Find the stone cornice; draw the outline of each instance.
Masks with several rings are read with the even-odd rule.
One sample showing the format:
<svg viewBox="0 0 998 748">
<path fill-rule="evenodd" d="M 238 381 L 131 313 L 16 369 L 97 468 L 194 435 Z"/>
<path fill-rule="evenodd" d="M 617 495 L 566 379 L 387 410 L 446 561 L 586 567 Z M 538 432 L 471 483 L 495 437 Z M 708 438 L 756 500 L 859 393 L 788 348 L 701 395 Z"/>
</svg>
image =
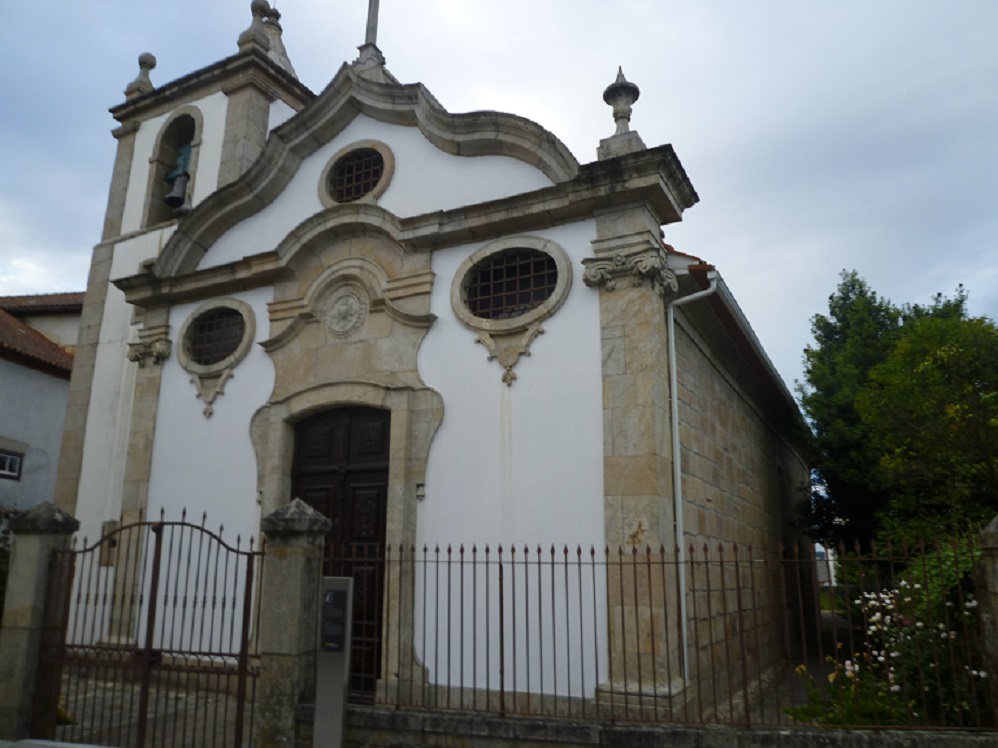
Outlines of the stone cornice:
<svg viewBox="0 0 998 748">
<path fill-rule="evenodd" d="M 274 99 L 280 99 L 299 110 L 316 97 L 313 92 L 267 57 L 266 53 L 256 50 L 249 50 L 237 54 L 163 85 L 149 92 L 111 108 L 110 112 L 115 119 L 124 124 L 133 121 L 143 121 L 173 110 L 180 103 L 186 103 L 213 93 L 247 85 L 254 85 L 268 93 Z"/>
<path fill-rule="evenodd" d="M 287 271 L 279 260 L 276 252 L 271 251 L 247 257 L 225 265 L 199 270 L 180 277 L 160 278 L 150 269 L 135 275 L 123 277 L 112 282 L 124 293 L 127 302 L 141 308 L 163 307 L 178 303 L 200 300 L 204 298 L 234 293 L 270 284 L 284 277 Z"/>
<path fill-rule="evenodd" d="M 601 162 L 585 165 L 573 179 L 551 187 L 460 208 L 400 218 L 373 204 L 336 206 L 314 215 L 293 230 L 276 250 L 283 259 L 293 254 L 303 243 L 319 233 L 379 232 L 391 238 L 409 251 L 426 251 L 495 238 L 509 233 L 530 231 L 587 218 L 597 212 L 627 205 L 645 204 L 661 225 L 681 220 L 682 212 L 699 200 L 669 145 Z M 275 148 L 272 137 L 263 156 L 242 179 L 219 191 L 201 205 L 215 204 L 218 213 L 198 209 L 182 220 L 152 271 L 159 278 L 179 277 L 194 271 L 206 251 L 231 223 L 263 207 L 261 195 L 247 191 L 247 185 L 261 177 L 261 162 L 272 156 L 282 155 L 286 160 L 285 169 L 292 172 L 300 161 L 291 151 Z"/>
</svg>

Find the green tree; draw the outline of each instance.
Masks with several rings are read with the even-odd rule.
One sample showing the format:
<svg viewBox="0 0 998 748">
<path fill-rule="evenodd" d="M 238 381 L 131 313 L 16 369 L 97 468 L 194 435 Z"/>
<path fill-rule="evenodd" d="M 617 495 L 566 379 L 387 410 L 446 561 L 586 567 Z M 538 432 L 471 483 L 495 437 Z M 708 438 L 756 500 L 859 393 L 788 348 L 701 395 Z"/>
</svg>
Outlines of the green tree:
<svg viewBox="0 0 998 748">
<path fill-rule="evenodd" d="M 880 484 L 890 491 L 887 504 L 879 508 L 880 522 L 887 536 L 897 540 L 936 539 L 978 528 L 998 511 L 998 329 L 989 318 L 967 318 L 961 289 L 956 299 L 940 300 L 932 308 L 920 310 L 904 323 L 899 341 L 885 361 L 870 370 L 868 386 L 857 397 L 857 408 L 864 426 L 880 450 L 879 471 Z"/>
<path fill-rule="evenodd" d="M 877 513 L 886 506 L 888 495 L 881 480 L 877 479 L 882 453 L 868 424 L 864 422 L 856 408 L 857 398 L 866 387 L 871 369 L 887 359 L 899 339 L 902 311 L 877 295 L 855 271 L 843 272 L 836 292 L 830 296 L 828 315 L 816 315 L 811 319 L 814 344 L 804 350 L 804 382 L 797 385 L 803 409 L 813 428 L 817 455 L 812 476 L 812 496 L 804 506 L 804 521 L 815 538 L 833 542 L 858 540 L 866 544 L 875 534 Z M 922 307 L 908 310 L 911 315 L 921 315 Z"/>
</svg>

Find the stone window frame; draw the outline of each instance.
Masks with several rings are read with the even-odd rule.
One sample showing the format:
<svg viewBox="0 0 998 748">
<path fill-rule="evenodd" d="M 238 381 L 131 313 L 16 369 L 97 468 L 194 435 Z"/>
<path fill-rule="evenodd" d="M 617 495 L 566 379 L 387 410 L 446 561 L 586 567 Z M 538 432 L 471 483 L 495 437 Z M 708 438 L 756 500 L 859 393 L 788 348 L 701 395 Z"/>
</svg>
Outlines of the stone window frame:
<svg viewBox="0 0 998 748">
<path fill-rule="evenodd" d="M 490 242 L 473 253 L 462 262 L 455 274 L 451 287 L 451 306 L 455 314 L 462 323 L 471 329 L 492 334 L 508 333 L 522 330 L 551 316 L 561 307 L 567 297 L 572 285 L 572 265 L 569 256 L 561 246 L 550 240 L 532 236 L 511 236 Z M 466 300 L 466 290 L 472 278 L 472 272 L 479 264 L 500 253 L 515 249 L 531 249 L 546 254 L 554 260 L 557 276 L 555 288 L 544 302 L 518 316 L 500 319 L 488 319 L 475 316 L 468 307 Z"/>
<path fill-rule="evenodd" d="M 25 453 L 0 448 L 0 479 L 20 481 L 22 475 Z M 10 467 L 13 460 L 15 467 Z"/>
<path fill-rule="evenodd" d="M 180 330 L 177 348 L 178 361 L 185 370 L 199 377 L 208 377 L 220 375 L 233 368 L 246 357 L 255 338 L 255 316 L 252 309 L 246 302 L 232 298 L 210 300 L 202 304 L 188 316 Z M 191 358 L 187 348 L 187 335 L 192 324 L 204 314 L 218 308 L 227 308 L 235 310 L 242 315 L 244 322 L 244 330 L 242 339 L 232 353 L 219 361 L 208 365 L 199 364 Z"/>
<path fill-rule="evenodd" d="M 374 204 L 387 189 L 393 177 L 395 168 L 395 157 L 389 146 L 380 140 L 366 139 L 352 142 L 340 149 L 327 161 L 322 170 L 318 186 L 318 193 L 320 201 L 327 208 L 344 205 L 366 204 Z M 377 151 L 382 157 L 384 165 L 380 180 L 370 191 L 358 199 L 342 203 L 334 199 L 329 189 L 328 184 L 332 171 L 338 161 L 352 152 L 361 149 L 371 149 Z"/>
</svg>

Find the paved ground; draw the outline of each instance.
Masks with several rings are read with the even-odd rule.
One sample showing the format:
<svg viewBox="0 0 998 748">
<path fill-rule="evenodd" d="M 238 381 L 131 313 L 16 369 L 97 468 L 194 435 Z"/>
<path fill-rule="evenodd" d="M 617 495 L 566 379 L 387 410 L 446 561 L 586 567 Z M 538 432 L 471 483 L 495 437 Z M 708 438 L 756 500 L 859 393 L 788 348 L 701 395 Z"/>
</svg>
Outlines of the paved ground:
<svg viewBox="0 0 998 748">
<path fill-rule="evenodd" d="M 198 683 L 196 676 L 175 675 L 171 678 L 162 678 L 150 688 L 147 736 L 155 736 L 155 742 L 148 740 L 149 745 L 184 748 L 228 748 L 234 744 L 237 700 L 235 696 L 216 690 L 203 678 Z M 57 740 L 82 744 L 127 747 L 137 745 L 140 689 L 137 683 L 110 683 L 83 676 L 63 678 L 63 702 L 65 723 L 56 727 Z M 244 722 L 244 745 L 250 745 L 250 725 L 248 714 Z"/>
</svg>

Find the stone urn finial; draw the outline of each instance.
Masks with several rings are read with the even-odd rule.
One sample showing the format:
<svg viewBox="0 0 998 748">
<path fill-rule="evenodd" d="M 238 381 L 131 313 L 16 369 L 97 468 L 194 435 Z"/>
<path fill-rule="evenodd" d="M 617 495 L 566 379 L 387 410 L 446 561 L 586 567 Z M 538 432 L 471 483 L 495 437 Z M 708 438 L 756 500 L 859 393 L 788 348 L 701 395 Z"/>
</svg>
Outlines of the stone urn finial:
<svg viewBox="0 0 998 748">
<path fill-rule="evenodd" d="M 152 83 L 150 77 L 150 73 L 156 66 L 157 62 L 156 57 L 152 54 L 147 52 L 141 54 L 138 58 L 138 63 L 140 70 L 137 76 L 126 88 L 124 92 L 127 99 L 132 99 L 144 94 L 152 91 L 155 87 Z"/>
<path fill-rule="evenodd" d="M 240 52 L 246 52 L 255 47 L 265 52 L 270 49 L 270 41 L 264 27 L 265 20 L 271 14 L 272 10 L 267 0 L 252 0 L 250 7 L 252 18 L 251 24 L 239 37 L 237 43 Z"/>
<path fill-rule="evenodd" d="M 629 132 L 629 125 L 632 109 L 632 104 L 636 102 L 641 94 L 638 86 L 626 80 L 621 67 L 619 67 L 615 82 L 608 86 L 603 93 L 603 100 L 613 108 L 613 115 L 616 125 L 616 134 L 621 135 Z"/>
</svg>

